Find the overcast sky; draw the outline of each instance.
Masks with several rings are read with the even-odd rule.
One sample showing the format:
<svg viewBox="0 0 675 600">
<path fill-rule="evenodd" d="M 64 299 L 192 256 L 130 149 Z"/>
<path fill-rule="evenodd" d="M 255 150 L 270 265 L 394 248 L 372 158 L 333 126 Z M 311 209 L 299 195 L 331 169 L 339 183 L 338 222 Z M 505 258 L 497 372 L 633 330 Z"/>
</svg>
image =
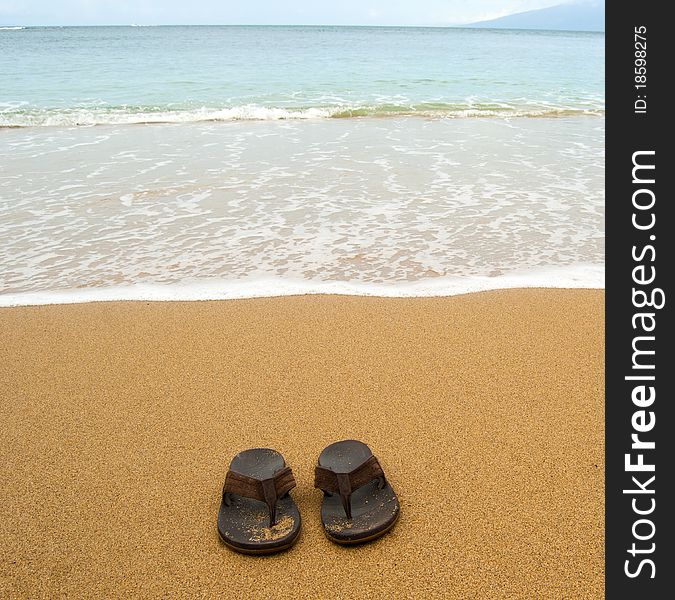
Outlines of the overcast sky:
<svg viewBox="0 0 675 600">
<path fill-rule="evenodd" d="M 563 0 L 0 0 L 0 25 L 95 25 L 118 24 L 282 24 L 391 25 L 442 25 L 467 23 L 500 17 L 509 14 L 560 4 Z"/>
</svg>

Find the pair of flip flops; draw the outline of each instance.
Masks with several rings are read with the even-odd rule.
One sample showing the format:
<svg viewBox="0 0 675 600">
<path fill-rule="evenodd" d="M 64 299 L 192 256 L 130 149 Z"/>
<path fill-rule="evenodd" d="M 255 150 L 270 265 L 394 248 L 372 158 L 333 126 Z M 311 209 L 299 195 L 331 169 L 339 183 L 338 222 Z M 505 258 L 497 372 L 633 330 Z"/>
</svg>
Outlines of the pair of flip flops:
<svg viewBox="0 0 675 600">
<path fill-rule="evenodd" d="M 296 483 L 291 470 L 280 453 L 271 449 L 250 449 L 237 454 L 232 461 L 226 477 L 218 517 L 218 531 L 223 542 L 234 550 L 249 554 L 269 554 L 290 548 L 298 538 L 301 526 L 301 517 L 297 506 L 289 493 Z M 315 471 L 315 486 L 324 492 L 321 514 L 324 531 L 330 540 L 342 545 L 358 544 L 376 539 L 391 529 L 398 519 L 400 508 L 397 496 L 387 480 L 377 459 L 366 444 L 355 440 L 346 440 L 331 444 L 321 452 Z"/>
</svg>

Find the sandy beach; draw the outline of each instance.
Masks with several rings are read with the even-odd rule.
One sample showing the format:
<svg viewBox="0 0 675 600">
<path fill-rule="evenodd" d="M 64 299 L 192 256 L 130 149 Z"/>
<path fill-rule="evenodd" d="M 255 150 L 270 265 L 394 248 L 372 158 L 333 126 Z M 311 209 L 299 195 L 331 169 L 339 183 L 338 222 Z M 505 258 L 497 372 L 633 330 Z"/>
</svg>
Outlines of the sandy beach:
<svg viewBox="0 0 675 600">
<path fill-rule="evenodd" d="M 604 425 L 603 290 L 503 290 L 444 298 L 386 298 L 334 296 L 306 296 L 210 302 L 124 302 L 0 309 L 0 418 L 4 426 L 0 441 L 0 597 L 459 598 L 602 598 L 604 581 Z M 222 546 L 215 525 L 222 484 L 231 457 L 241 449 L 267 446 L 280 450 L 294 470 L 299 486 L 292 492 L 304 518 L 300 541 L 287 553 L 264 558 L 237 555 Z M 365 440 L 378 456 L 402 503 L 401 520 L 390 534 L 368 546 L 338 548 L 324 537 L 319 518 L 320 493 L 312 488 L 313 466 L 323 446 L 345 437 Z"/>
</svg>

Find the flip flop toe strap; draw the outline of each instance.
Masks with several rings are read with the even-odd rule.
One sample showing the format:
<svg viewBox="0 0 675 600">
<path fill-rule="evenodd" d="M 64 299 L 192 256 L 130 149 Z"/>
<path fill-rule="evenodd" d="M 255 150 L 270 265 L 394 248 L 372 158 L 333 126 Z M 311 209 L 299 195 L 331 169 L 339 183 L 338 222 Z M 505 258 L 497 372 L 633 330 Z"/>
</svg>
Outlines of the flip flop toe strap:
<svg viewBox="0 0 675 600">
<path fill-rule="evenodd" d="M 228 494 L 233 494 L 265 502 L 269 510 L 269 526 L 272 527 L 276 522 L 276 507 L 278 499 L 284 497 L 296 484 L 291 468 L 286 466 L 275 473 L 273 477 L 262 480 L 232 471 L 227 472 L 223 489 L 223 499 L 226 505 L 230 504 Z"/>
<path fill-rule="evenodd" d="M 351 504 L 351 496 L 353 492 L 371 481 L 378 479 L 380 488 L 384 487 L 385 481 L 384 473 L 376 457 L 373 455 L 364 462 L 349 473 L 337 473 L 327 468 L 317 465 L 315 469 L 315 478 L 314 487 L 320 489 L 329 494 L 339 493 L 347 518 L 352 519 Z"/>
</svg>

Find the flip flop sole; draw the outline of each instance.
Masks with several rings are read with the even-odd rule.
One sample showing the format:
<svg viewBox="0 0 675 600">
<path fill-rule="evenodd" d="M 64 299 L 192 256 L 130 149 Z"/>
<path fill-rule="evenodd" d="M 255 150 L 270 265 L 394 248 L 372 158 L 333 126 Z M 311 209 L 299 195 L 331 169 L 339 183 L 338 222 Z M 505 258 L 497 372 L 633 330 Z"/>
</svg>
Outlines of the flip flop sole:
<svg viewBox="0 0 675 600">
<path fill-rule="evenodd" d="M 384 529 L 379 532 L 374 534 L 371 536 L 363 538 L 350 540 L 332 537 L 324 527 L 324 533 L 329 540 L 337 544 L 345 546 L 352 546 L 370 542 L 378 539 L 390 531 L 397 523 L 400 517 L 400 511 L 396 516 L 393 522 L 392 522 Z"/>
<path fill-rule="evenodd" d="M 224 545 L 237 552 L 248 555 L 267 555 L 285 551 L 295 545 L 299 536 L 299 532 L 290 542 L 284 545 L 266 549 L 249 549 L 243 548 L 233 545 L 226 540 L 219 532 L 219 538 Z"/>
</svg>

